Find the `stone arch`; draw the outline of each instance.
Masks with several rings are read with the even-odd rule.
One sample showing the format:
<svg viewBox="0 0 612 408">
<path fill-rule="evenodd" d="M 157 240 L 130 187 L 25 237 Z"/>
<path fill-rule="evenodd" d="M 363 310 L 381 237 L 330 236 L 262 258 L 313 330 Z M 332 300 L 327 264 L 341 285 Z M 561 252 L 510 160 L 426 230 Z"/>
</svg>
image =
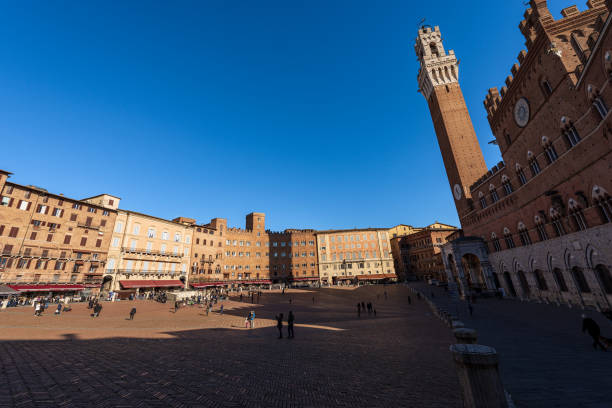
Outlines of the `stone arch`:
<svg viewBox="0 0 612 408">
<path fill-rule="evenodd" d="M 612 275 L 608 267 L 602 264 L 597 264 L 594 269 L 596 275 L 598 279 L 601 283 L 602 289 L 605 295 L 612 295 Z"/>
<path fill-rule="evenodd" d="M 486 281 L 480 258 L 476 255 L 472 253 L 467 253 L 462 256 L 461 261 L 464 271 L 466 280 L 468 281 L 468 286 L 482 289 L 486 288 Z"/>
<path fill-rule="evenodd" d="M 504 173 L 501 177 L 501 182 L 504 183 L 508 182 L 510 181 L 509 177 L 505 174 Z"/>
<path fill-rule="evenodd" d="M 495 190 L 495 186 L 491 183 L 489 187 L 489 191 L 493 191 Z"/>
<path fill-rule="evenodd" d="M 519 280 L 519 282 L 524 293 L 528 296 L 530 295 L 530 289 L 529 285 L 525 272 L 521 269 L 519 269 L 517 273 Z"/>
<path fill-rule="evenodd" d="M 113 276 L 111 275 L 107 275 L 103 277 L 103 278 L 101 286 L 101 291 L 105 292 L 109 292 L 111 289 L 113 280 Z"/>
</svg>

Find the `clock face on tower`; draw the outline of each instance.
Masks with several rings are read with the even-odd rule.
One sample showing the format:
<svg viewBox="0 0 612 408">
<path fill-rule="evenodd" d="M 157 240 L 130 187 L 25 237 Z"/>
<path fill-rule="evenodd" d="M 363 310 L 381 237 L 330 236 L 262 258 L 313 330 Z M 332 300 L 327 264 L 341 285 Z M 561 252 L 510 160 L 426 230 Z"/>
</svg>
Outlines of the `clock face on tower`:
<svg viewBox="0 0 612 408">
<path fill-rule="evenodd" d="M 459 184 L 455 184 L 453 188 L 453 193 L 456 200 L 460 200 L 462 196 L 462 190 L 460 185 Z"/>
<path fill-rule="evenodd" d="M 514 108 L 514 118 L 517 125 L 522 128 L 526 126 L 530 118 L 530 110 L 529 105 L 527 99 L 523 97 L 523 98 L 519 99 L 516 104 Z"/>
</svg>

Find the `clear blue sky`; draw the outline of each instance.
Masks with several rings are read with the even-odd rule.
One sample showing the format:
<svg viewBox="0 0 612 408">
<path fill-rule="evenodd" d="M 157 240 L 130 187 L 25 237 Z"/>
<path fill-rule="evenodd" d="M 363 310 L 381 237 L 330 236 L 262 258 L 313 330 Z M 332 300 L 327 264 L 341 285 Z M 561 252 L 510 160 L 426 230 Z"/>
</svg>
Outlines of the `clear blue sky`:
<svg viewBox="0 0 612 408">
<path fill-rule="evenodd" d="M 419 19 L 426 16 L 428 25 L 440 25 L 447 49 L 454 49 L 461 61 L 460 80 L 489 168 L 500 160 L 498 148 L 487 144 L 492 138 L 482 103 L 488 87 L 501 86 L 524 43 L 517 26 L 525 9 L 523 1 L 417 2 L 401 0 L 306 0 L 219 0 L 215 1 L 72 1 L 4 2 L 0 16 L 0 168 L 13 172 L 13 182 L 42 186 L 55 193 L 81 198 L 105 192 L 122 197 L 121 207 L 163 217 L 189 216 L 203 223 L 214 217 L 226 217 L 232 226 L 244 226 L 244 215 L 252 211 L 265 211 L 270 229 L 390 226 L 400 223 L 423 225 L 437 220 L 454 224 L 458 222 L 426 102 L 416 91 L 417 64 L 413 49 Z M 556 19 L 560 9 L 573 1 L 548 1 Z"/>
</svg>

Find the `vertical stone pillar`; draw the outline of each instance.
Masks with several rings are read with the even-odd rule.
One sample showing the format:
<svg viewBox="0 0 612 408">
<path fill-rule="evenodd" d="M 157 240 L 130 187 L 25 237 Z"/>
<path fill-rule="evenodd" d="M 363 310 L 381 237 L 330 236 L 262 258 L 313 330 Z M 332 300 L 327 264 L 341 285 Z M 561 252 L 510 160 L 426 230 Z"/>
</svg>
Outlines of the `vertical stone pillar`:
<svg viewBox="0 0 612 408">
<path fill-rule="evenodd" d="M 498 357 L 495 349 L 487 346 L 475 344 L 455 344 L 450 346 L 453 356 L 463 394 L 464 407 L 468 408 L 508 408 L 508 405 L 498 369 Z"/>
<path fill-rule="evenodd" d="M 491 266 L 489 262 L 487 261 L 481 261 L 481 265 L 483 272 L 484 277 L 485 275 L 485 283 L 487 287 L 488 290 L 496 290 L 495 281 L 494 283 L 493 275 L 493 271 Z"/>
<path fill-rule="evenodd" d="M 459 279 L 459 285 L 460 293 L 463 298 L 467 298 L 469 295 L 469 289 L 463 268 L 462 264 L 460 263 L 454 262 L 456 263 L 456 267 Z"/>
</svg>

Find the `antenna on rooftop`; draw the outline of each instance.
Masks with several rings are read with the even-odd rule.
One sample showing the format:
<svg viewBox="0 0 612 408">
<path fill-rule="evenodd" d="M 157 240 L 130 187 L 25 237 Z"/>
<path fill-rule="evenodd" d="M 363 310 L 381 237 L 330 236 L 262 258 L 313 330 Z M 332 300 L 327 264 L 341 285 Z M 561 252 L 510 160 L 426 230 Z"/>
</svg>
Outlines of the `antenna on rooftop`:
<svg viewBox="0 0 612 408">
<path fill-rule="evenodd" d="M 417 24 L 418 27 L 420 28 L 426 20 L 426 18 L 422 18 Z"/>
</svg>

